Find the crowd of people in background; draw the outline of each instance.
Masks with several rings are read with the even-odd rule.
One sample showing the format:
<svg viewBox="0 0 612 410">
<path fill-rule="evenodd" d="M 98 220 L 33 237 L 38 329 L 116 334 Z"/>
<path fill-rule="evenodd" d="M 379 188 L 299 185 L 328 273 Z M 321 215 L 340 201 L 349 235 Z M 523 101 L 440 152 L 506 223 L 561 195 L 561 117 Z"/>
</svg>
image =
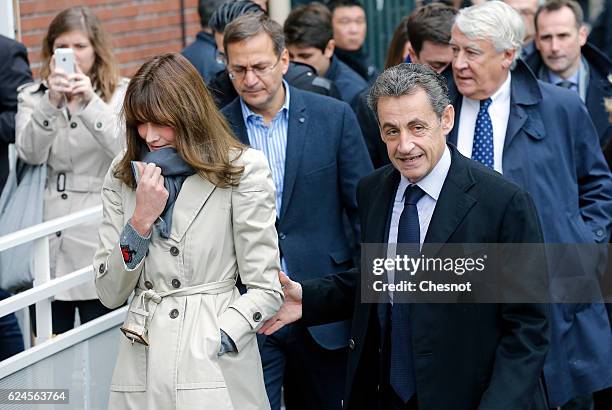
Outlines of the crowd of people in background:
<svg viewBox="0 0 612 410">
<path fill-rule="evenodd" d="M 0 35 L 0 191 L 8 175 L 8 145 L 14 144 L 18 161 L 48 167 L 43 206 L 45 221 L 104 203 L 103 223 L 81 225 L 49 235 L 51 277 L 66 275 L 94 260 L 96 281 L 56 295 L 52 304 L 53 334 L 73 329 L 77 315 L 83 324 L 131 301 L 111 388 L 112 408 L 187 408 L 207 401 L 215 408 L 272 408 L 332 410 L 346 409 L 519 409 L 612 410 L 612 306 L 602 303 L 488 308 L 450 316 L 467 329 L 449 341 L 451 326 L 442 311 L 381 309 L 360 310 L 354 276 L 342 276 L 359 268 L 360 242 L 401 242 L 404 197 L 394 191 L 440 172 L 460 190 L 468 183 L 456 176 L 462 173 L 483 175 L 492 210 L 479 220 L 493 222 L 500 208 L 509 209 L 512 237 L 517 241 L 556 243 L 608 243 L 612 233 L 612 45 L 609 1 L 590 32 L 582 3 L 572 0 L 424 1 L 400 21 L 391 39 L 380 71 L 364 46 L 368 33 L 366 9 L 359 0 L 300 1 L 281 25 L 269 17 L 265 0 L 199 0 L 200 31 L 184 51 L 152 57 L 131 80 L 120 75 L 109 36 L 91 9 L 73 6 L 54 17 L 43 40 L 40 78 L 32 78 L 25 46 Z M 438 327 L 428 354 L 421 339 L 402 353 L 391 347 L 397 336 L 391 316 L 412 322 L 413 332 L 432 332 L 416 316 L 434 317 Z M 460 195 L 450 197 L 434 185 L 422 186 L 410 210 L 429 221 L 435 208 L 467 206 Z M 0 361 L 23 350 L 22 336 L 14 314 L 0 318 Z M 442 233 L 438 222 L 429 230 L 421 221 L 421 244 L 435 232 L 442 240 L 475 242 L 499 233 L 488 229 Z M 72 48 L 75 60 L 73 74 L 60 69 L 53 55 L 57 48 Z M 417 111 L 437 124 L 395 125 L 396 118 L 407 118 Z M 283 321 L 284 299 L 300 305 L 300 318 Z M 431 146 L 401 140 L 404 133 L 427 133 Z M 415 176 L 405 163 L 424 159 L 430 161 L 428 171 Z M 485 330 L 468 321 L 476 314 Z M 398 358 L 411 364 L 401 367 L 391 364 Z M 0 288 L 0 300 L 12 295 Z"/>
</svg>

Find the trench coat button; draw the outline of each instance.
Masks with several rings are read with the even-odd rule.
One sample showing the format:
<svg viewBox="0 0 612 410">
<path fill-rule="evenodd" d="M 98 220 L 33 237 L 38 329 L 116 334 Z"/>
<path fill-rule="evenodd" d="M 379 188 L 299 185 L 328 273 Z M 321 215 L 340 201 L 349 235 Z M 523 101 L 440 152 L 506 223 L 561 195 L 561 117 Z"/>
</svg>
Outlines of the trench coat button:
<svg viewBox="0 0 612 410">
<path fill-rule="evenodd" d="M 61 198 L 65 200 L 69 197 L 68 196 L 66 193 L 62 193 Z"/>
<path fill-rule="evenodd" d="M 279 235 L 279 239 L 284 240 L 286 238 L 286 234 L 285 234 L 282 232 L 280 232 Z"/>
<path fill-rule="evenodd" d="M 354 350 L 355 348 L 355 341 L 353 339 L 349 339 L 349 341 L 348 345 L 349 349 Z"/>
<path fill-rule="evenodd" d="M 56 234 L 57 237 L 60 237 L 61 235 L 61 231 L 57 231 Z"/>
<path fill-rule="evenodd" d="M 173 309 L 171 310 L 169 315 L 171 319 L 174 319 L 178 317 L 179 313 L 179 311 L 177 309 Z"/>
<path fill-rule="evenodd" d="M 44 120 L 43 122 L 43 126 L 47 127 L 49 125 L 49 121 L 48 120 Z"/>
<path fill-rule="evenodd" d="M 105 272 L 105 264 L 103 263 L 102 262 L 99 266 L 98 272 L 101 274 Z"/>
<path fill-rule="evenodd" d="M 262 316 L 260 312 L 255 312 L 253 315 L 253 319 L 255 322 L 259 322 L 261 320 Z"/>
<path fill-rule="evenodd" d="M 97 122 L 96 125 L 96 129 L 100 129 L 102 128 L 102 124 L 101 122 Z"/>
<path fill-rule="evenodd" d="M 180 288 L 181 284 L 181 282 L 177 279 L 173 279 L 171 282 L 172 286 L 175 288 Z"/>
<path fill-rule="evenodd" d="M 178 256 L 179 254 L 179 249 L 177 247 L 173 246 L 170 249 L 170 254 L 173 256 Z"/>
<path fill-rule="evenodd" d="M 72 122 L 70 125 L 71 128 L 74 129 L 77 127 L 77 123 L 76 122 Z"/>
<path fill-rule="evenodd" d="M 147 280 L 147 281 L 144 282 L 145 287 L 148 289 L 152 289 L 153 287 L 153 286 L 152 282 L 151 282 Z"/>
</svg>

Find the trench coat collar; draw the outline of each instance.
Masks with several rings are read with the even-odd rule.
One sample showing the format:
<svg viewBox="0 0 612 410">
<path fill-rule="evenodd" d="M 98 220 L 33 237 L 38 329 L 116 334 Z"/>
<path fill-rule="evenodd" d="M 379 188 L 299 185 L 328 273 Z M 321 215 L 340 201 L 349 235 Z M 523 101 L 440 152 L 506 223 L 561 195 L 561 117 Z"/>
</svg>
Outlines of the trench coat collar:
<svg viewBox="0 0 612 410">
<path fill-rule="evenodd" d="M 176 242 L 180 242 L 188 229 L 216 187 L 216 186 L 196 173 L 185 180 L 175 203 L 172 219 L 172 225 L 170 234 L 170 238 Z"/>
</svg>

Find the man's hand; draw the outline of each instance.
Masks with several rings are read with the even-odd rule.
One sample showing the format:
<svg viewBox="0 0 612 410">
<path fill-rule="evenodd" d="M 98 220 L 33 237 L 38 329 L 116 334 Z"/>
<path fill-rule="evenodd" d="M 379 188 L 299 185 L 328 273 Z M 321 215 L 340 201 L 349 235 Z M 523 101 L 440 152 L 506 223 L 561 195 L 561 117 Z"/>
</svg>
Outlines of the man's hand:
<svg viewBox="0 0 612 410">
<path fill-rule="evenodd" d="M 286 274 L 281 271 L 279 274 L 279 279 L 283 289 L 285 299 L 281 309 L 258 330 L 258 333 L 268 335 L 272 334 L 287 324 L 293 323 L 302 317 L 302 288 L 300 284 L 291 280 Z"/>
</svg>

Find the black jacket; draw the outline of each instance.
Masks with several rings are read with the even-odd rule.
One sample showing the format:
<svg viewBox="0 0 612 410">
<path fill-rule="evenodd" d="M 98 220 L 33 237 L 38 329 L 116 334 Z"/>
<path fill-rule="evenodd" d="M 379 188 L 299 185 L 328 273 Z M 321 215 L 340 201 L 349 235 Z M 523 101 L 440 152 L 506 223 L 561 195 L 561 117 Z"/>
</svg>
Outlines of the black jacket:
<svg viewBox="0 0 612 410">
<path fill-rule="evenodd" d="M 4 186 L 8 173 L 8 145 L 15 142 L 15 115 L 17 111 L 17 88 L 21 85 L 32 81 L 32 75 L 30 70 L 26 48 L 21 44 L 0 34 L 0 192 Z"/>
</svg>

